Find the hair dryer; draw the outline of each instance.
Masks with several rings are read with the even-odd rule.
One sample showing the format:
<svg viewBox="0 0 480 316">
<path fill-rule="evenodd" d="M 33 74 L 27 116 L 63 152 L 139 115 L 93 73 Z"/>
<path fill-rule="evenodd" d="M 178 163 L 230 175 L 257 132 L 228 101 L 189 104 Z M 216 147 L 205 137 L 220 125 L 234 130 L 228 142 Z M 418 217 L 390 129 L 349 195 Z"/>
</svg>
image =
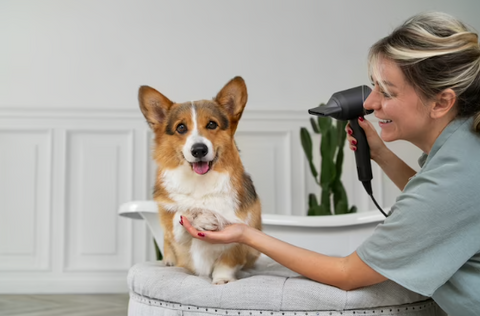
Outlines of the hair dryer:
<svg viewBox="0 0 480 316">
<path fill-rule="evenodd" d="M 373 112 L 372 110 L 365 110 L 363 106 L 364 102 L 372 90 L 368 87 L 364 85 L 334 93 L 326 104 L 318 107 L 314 108 L 308 110 L 309 114 L 319 116 L 328 116 L 338 120 L 349 121 L 351 127 L 357 142 L 357 149 L 355 152 L 355 156 L 358 178 L 362 183 L 365 189 L 381 212 L 386 215 L 377 203 L 373 197 L 371 182 L 373 177 L 370 158 L 370 151 L 364 130 L 358 125 L 358 118 Z"/>
</svg>

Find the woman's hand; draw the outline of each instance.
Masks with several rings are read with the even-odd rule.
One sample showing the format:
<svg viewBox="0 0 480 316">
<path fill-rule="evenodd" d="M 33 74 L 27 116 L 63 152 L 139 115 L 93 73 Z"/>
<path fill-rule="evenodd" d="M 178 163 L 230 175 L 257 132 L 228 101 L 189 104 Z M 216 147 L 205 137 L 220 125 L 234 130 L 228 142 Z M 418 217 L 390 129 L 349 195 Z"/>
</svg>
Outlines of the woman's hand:
<svg viewBox="0 0 480 316">
<path fill-rule="evenodd" d="M 193 237 L 210 243 L 217 244 L 242 243 L 242 238 L 245 232 L 249 227 L 244 224 L 233 224 L 226 226 L 223 230 L 219 231 L 199 231 L 194 228 L 191 224 L 186 217 L 182 216 L 180 222 L 190 235 Z"/>
<path fill-rule="evenodd" d="M 358 122 L 360 126 L 364 131 L 370 148 L 370 153 L 371 159 L 375 161 L 400 190 L 403 190 L 410 178 L 416 174 L 416 171 L 411 168 L 388 148 L 380 137 L 371 123 L 363 118 L 359 118 Z M 355 151 L 357 142 L 353 134 L 353 131 L 348 123 L 345 128 L 350 149 Z"/>
<path fill-rule="evenodd" d="M 374 127 L 372 123 L 361 117 L 358 120 L 359 125 L 365 132 L 366 137 L 370 148 L 370 155 L 372 160 L 376 161 L 387 148 L 385 144 L 378 134 Z M 347 135 L 347 140 L 349 144 L 350 149 L 354 151 L 356 150 L 357 141 L 353 135 L 353 131 L 348 122 L 345 128 Z"/>
</svg>

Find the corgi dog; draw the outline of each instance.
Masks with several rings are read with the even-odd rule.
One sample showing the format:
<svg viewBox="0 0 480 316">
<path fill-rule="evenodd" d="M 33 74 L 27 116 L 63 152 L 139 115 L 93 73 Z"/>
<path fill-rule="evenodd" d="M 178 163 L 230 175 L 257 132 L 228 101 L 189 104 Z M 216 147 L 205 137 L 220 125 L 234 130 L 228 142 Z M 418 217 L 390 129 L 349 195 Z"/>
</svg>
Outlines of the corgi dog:
<svg viewBox="0 0 480 316">
<path fill-rule="evenodd" d="M 259 252 L 245 245 L 239 244 L 212 244 L 193 238 L 180 223 L 180 216 L 186 217 L 197 230 L 204 231 L 220 230 L 231 223 L 244 223 L 261 231 L 261 204 L 250 177 L 245 171 L 234 139 L 234 135 L 248 98 L 245 82 L 241 77 L 235 77 L 228 82 L 212 100 L 204 100 L 175 103 L 153 88 L 146 86 L 140 87 L 138 96 L 140 108 L 155 136 L 153 151 L 153 158 L 157 165 L 157 172 L 153 198 L 158 203 L 160 221 L 164 232 L 164 264 L 171 266 L 183 267 L 198 275 L 211 277 L 213 284 L 224 284 L 236 280 L 236 274 L 240 269 L 252 267 L 259 256 Z"/>
</svg>

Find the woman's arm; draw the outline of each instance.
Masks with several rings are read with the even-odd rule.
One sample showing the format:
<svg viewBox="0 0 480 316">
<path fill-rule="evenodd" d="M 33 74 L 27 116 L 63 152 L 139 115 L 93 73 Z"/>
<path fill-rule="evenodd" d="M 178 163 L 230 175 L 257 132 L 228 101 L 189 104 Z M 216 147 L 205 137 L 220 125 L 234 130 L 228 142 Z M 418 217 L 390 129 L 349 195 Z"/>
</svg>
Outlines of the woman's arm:
<svg viewBox="0 0 480 316">
<path fill-rule="evenodd" d="M 249 246 L 257 250 L 286 267 L 308 278 L 319 282 L 337 287 L 344 290 L 350 290 L 382 282 L 387 279 L 376 272 L 363 262 L 355 252 L 347 257 L 342 258 L 323 255 L 306 249 L 300 248 L 272 237 L 258 230 L 244 224 L 235 224 L 227 226 L 224 230 L 212 232 L 199 232 L 192 226 L 184 216 L 182 220 L 183 225 L 192 236 L 210 243 L 241 243 Z"/>
<path fill-rule="evenodd" d="M 409 166 L 389 149 L 385 147 L 384 151 L 381 152 L 372 159 L 378 164 L 385 173 L 402 192 L 408 182 L 410 178 L 416 174 L 416 171 Z"/>
</svg>

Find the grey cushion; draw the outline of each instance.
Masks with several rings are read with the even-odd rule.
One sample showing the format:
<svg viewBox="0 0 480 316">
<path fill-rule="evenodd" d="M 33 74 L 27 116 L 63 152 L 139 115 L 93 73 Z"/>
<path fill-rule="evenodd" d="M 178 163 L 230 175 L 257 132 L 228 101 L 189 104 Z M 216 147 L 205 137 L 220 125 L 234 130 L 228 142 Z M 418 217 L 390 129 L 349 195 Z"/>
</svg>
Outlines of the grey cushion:
<svg viewBox="0 0 480 316">
<path fill-rule="evenodd" d="M 255 267 L 239 273 L 239 280 L 223 285 L 213 285 L 210 278 L 196 276 L 181 268 L 164 266 L 163 262 L 148 262 L 135 265 L 129 270 L 128 283 L 130 291 L 129 315 L 160 315 L 165 316 L 171 313 L 178 315 L 189 313 L 201 314 L 238 315 L 250 315 L 254 312 L 261 316 L 270 316 L 275 314 L 304 316 L 304 313 L 294 314 L 299 311 L 317 312 L 312 315 L 338 315 L 330 312 L 348 311 L 354 315 L 440 315 L 444 315 L 435 303 L 430 299 L 408 290 L 391 281 L 352 291 L 345 291 L 307 279 L 282 266 L 265 256 L 261 256 Z"/>
</svg>

